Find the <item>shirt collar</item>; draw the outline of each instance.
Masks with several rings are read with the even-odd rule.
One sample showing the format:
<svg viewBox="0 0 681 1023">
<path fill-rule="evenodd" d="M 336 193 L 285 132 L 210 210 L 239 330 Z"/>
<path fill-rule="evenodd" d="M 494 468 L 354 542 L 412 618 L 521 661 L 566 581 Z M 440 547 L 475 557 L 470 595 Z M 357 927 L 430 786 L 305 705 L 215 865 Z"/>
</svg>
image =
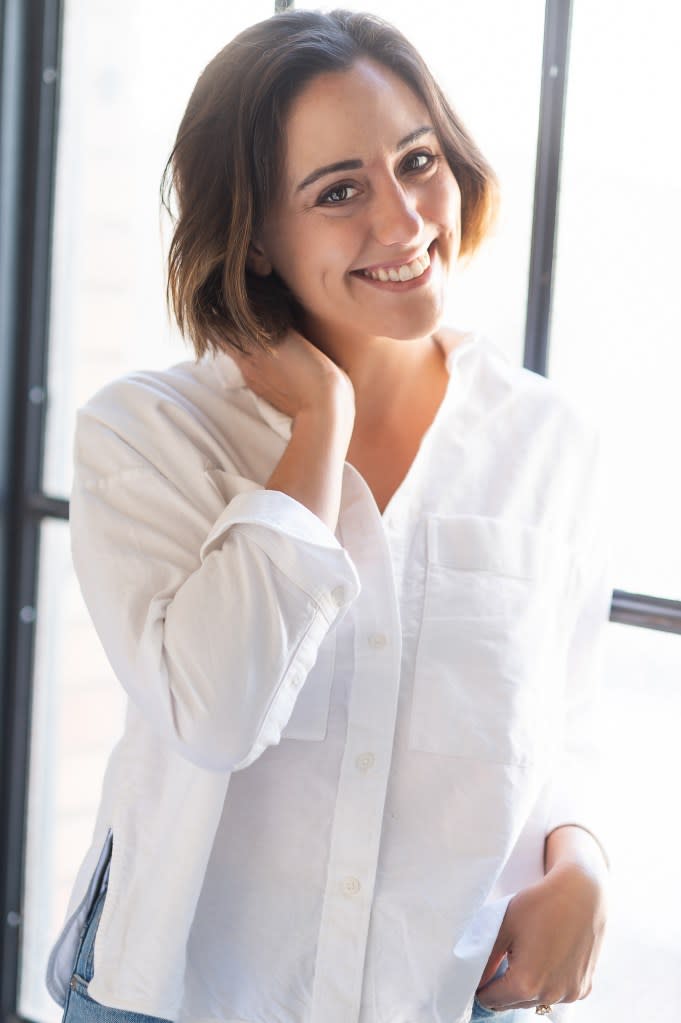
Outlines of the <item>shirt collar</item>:
<svg viewBox="0 0 681 1023">
<path fill-rule="evenodd" d="M 449 329 L 435 335 L 435 340 L 443 351 L 448 372 L 451 378 L 455 368 L 466 353 L 476 350 L 485 339 L 476 331 L 459 331 Z M 276 408 L 263 398 L 251 391 L 251 398 L 261 418 L 279 435 L 286 440 L 290 440 L 292 429 L 292 418 Z M 227 352 L 223 351 L 215 354 L 215 365 L 228 389 L 247 388 L 241 369 Z M 211 354 L 203 358 L 214 358 Z"/>
</svg>

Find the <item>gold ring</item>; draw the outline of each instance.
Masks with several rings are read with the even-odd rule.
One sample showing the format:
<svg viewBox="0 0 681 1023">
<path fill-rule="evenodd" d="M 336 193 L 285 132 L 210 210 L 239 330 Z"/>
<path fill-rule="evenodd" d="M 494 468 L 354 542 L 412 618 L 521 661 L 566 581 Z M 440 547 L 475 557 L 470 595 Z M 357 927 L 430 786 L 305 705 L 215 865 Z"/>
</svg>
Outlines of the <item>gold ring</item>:
<svg viewBox="0 0 681 1023">
<path fill-rule="evenodd" d="M 535 1010 L 536 1014 L 541 1015 L 547 1015 L 552 1012 L 553 1006 L 548 1004 L 538 1004 Z"/>
</svg>

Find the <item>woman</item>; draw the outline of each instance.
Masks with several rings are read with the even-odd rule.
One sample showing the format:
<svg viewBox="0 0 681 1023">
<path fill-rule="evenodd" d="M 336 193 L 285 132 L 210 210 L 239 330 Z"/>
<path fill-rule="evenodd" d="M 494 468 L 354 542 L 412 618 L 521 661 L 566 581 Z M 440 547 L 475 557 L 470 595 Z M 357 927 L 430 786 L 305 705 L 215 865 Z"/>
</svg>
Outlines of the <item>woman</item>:
<svg viewBox="0 0 681 1023">
<path fill-rule="evenodd" d="M 492 1016 L 515 1022 L 587 996 L 606 921 L 607 863 L 596 833 L 594 695 L 611 590 L 606 552 L 598 437 L 551 381 L 508 363 L 487 339 L 442 324 L 446 283 L 460 258 L 472 255 L 493 222 L 495 177 L 411 45 L 394 28 L 372 15 L 302 12 L 282 13 L 243 32 L 210 62 L 194 88 L 168 167 L 179 205 L 169 259 L 169 296 L 180 326 L 193 340 L 197 358 L 161 372 L 137 372 L 107 385 L 78 411 L 71 513 L 72 557 L 88 609 L 114 670 L 129 696 L 125 731 L 109 762 L 93 840 L 76 879 L 64 929 L 51 954 L 47 985 L 69 1020 L 125 1016 L 258 1023 L 462 1023 Z"/>
</svg>

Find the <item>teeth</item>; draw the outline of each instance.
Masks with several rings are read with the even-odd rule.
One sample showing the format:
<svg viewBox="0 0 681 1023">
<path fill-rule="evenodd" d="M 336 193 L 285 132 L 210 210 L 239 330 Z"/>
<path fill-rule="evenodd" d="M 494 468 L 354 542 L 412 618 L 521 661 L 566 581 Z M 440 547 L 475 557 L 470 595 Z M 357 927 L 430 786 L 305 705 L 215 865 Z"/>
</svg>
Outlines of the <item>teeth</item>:
<svg viewBox="0 0 681 1023">
<path fill-rule="evenodd" d="M 416 258 L 411 262 L 398 267 L 392 267 L 388 269 L 380 268 L 374 271 L 367 270 L 363 271 L 364 275 L 376 280 L 384 281 L 406 281 L 420 277 L 430 265 L 430 258 L 427 250 L 422 256 Z"/>
</svg>

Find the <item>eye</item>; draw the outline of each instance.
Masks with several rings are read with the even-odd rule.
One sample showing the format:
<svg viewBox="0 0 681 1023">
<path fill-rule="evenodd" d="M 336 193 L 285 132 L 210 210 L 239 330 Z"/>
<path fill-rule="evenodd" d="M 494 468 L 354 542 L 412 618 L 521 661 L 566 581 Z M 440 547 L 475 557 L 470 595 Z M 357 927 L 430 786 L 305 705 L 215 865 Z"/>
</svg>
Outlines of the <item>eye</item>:
<svg viewBox="0 0 681 1023">
<path fill-rule="evenodd" d="M 426 162 L 418 166 L 412 166 L 410 169 L 414 171 L 421 171 L 426 170 L 433 166 L 438 160 L 438 156 L 426 151 L 421 151 L 410 154 L 404 161 L 405 165 L 406 165 L 412 161 L 424 159 Z"/>
<path fill-rule="evenodd" d="M 355 187 L 348 184 L 339 184 L 330 189 L 319 197 L 318 203 L 321 205 L 338 205 L 347 200 L 349 191 L 356 191 Z M 326 201 L 335 196 L 341 196 L 341 200 Z"/>
</svg>

